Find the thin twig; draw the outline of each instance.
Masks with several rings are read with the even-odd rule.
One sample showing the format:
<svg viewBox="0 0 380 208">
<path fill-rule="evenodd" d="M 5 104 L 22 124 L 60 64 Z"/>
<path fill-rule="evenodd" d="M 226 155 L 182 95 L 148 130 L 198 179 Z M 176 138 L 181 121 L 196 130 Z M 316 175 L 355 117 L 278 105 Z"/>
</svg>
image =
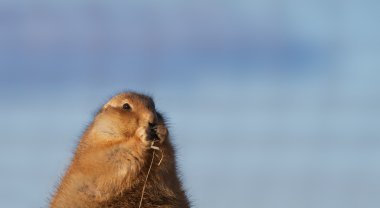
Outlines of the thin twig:
<svg viewBox="0 0 380 208">
<path fill-rule="evenodd" d="M 153 148 L 152 158 L 147 174 L 145 180 L 142 191 L 141 196 L 141 198 L 139 204 L 139 208 L 141 208 L 144 194 L 146 186 L 147 181 L 152 167 L 154 161 L 155 153 L 156 150 L 160 151 L 160 148 L 156 146 L 154 146 L 154 141 L 152 141 L 151 148 L 152 150 Z M 162 155 L 161 159 L 158 165 L 160 165 L 161 162 L 163 158 L 163 154 L 161 150 Z"/>
</svg>

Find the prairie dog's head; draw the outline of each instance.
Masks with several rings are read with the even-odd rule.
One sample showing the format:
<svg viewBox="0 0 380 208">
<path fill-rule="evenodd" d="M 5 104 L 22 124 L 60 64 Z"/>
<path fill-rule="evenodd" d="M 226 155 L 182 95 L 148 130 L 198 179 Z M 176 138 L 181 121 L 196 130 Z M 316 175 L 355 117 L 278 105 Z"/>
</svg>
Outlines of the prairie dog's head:
<svg viewBox="0 0 380 208">
<path fill-rule="evenodd" d="M 165 126 L 162 116 L 156 111 L 154 102 L 151 97 L 141 94 L 133 92 L 128 92 L 119 94 L 110 99 L 101 109 L 95 119 L 94 126 L 97 132 L 108 138 L 107 140 L 112 140 L 112 138 L 126 138 L 137 137 L 144 143 L 148 143 L 151 141 L 159 141 L 161 144 L 165 139 L 167 135 L 167 129 Z"/>
</svg>

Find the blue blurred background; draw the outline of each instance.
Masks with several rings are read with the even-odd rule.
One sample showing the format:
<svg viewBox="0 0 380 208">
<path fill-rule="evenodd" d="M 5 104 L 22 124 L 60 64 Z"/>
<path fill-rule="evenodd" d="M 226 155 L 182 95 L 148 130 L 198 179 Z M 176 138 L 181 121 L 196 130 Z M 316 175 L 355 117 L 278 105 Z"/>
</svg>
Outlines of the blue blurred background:
<svg viewBox="0 0 380 208">
<path fill-rule="evenodd" d="M 2 0 L 0 4 L 0 197 L 0 207 L 46 207 L 48 199 L 69 161 L 77 141 L 99 107 L 115 93 L 130 89 L 153 94 L 158 108 L 169 117 L 173 139 L 178 149 L 178 159 L 185 186 L 195 207 L 326 208 L 380 208 L 380 132 L 379 128 L 380 108 L 380 19 L 379 15 L 380 1 L 340 1 L 336 0 L 302 1 L 297 0 L 173 1 L 99 1 L 78 0 L 52 1 Z"/>
</svg>

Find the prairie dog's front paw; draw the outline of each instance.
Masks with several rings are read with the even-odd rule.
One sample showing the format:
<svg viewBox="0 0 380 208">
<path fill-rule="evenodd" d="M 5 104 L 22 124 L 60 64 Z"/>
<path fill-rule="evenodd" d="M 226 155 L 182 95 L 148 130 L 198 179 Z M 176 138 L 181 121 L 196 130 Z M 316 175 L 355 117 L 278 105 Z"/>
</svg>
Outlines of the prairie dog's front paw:
<svg viewBox="0 0 380 208">
<path fill-rule="evenodd" d="M 163 125 L 157 125 L 156 132 L 157 135 L 159 139 L 160 144 L 161 143 L 167 138 L 168 134 L 168 129 Z"/>
</svg>

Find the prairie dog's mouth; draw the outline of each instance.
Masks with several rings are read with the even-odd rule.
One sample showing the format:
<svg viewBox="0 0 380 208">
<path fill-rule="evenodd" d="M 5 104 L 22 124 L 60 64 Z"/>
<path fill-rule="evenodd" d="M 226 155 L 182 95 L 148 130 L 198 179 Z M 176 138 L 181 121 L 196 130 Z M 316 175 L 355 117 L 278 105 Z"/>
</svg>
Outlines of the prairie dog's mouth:
<svg viewBox="0 0 380 208">
<path fill-rule="evenodd" d="M 146 132 L 147 130 L 147 139 L 150 141 L 159 141 L 160 139 L 157 133 L 157 124 L 149 123 L 149 127 L 148 125 Z"/>
<path fill-rule="evenodd" d="M 136 134 L 142 141 L 144 143 L 151 143 L 152 141 L 156 142 L 163 143 L 167 136 L 168 132 L 166 127 L 159 123 L 157 124 L 151 124 L 142 126 L 137 129 Z"/>
</svg>

